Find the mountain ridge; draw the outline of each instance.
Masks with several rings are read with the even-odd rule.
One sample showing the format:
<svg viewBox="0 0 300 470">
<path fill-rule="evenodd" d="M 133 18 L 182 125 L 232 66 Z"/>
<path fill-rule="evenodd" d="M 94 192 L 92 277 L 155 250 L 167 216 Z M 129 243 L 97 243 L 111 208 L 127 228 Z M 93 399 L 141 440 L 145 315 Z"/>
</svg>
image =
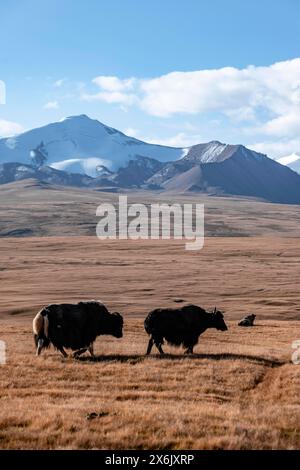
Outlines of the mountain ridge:
<svg viewBox="0 0 300 470">
<path fill-rule="evenodd" d="M 253 151 L 240 144 L 226 144 L 216 140 L 199 144 L 186 148 L 175 148 L 149 144 L 127 136 L 121 132 L 84 115 L 67 118 L 59 122 L 28 131 L 12 139 L 0 139 L 0 183 L 16 181 L 30 177 L 53 184 L 94 188 L 112 188 L 116 191 L 121 188 L 152 189 L 181 193 L 190 192 L 199 192 L 217 195 L 233 195 L 257 198 L 272 202 L 281 203 L 300 204 L 300 175 L 263 154 Z M 20 159 L 12 160 L 19 155 Z"/>
</svg>

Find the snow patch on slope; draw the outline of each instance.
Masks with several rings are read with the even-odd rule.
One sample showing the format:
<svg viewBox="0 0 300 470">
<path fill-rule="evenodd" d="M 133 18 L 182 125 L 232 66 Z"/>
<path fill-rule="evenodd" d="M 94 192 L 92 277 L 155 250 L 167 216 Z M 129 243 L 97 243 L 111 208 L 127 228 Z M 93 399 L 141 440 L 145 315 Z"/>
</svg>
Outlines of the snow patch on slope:
<svg viewBox="0 0 300 470">
<path fill-rule="evenodd" d="M 201 162 L 203 163 L 207 163 L 216 161 L 216 157 L 217 157 L 224 151 L 227 146 L 227 144 L 222 144 L 218 142 L 212 142 L 209 146 L 207 150 L 201 155 Z"/>
<path fill-rule="evenodd" d="M 111 161 L 98 158 L 87 158 L 85 159 L 76 158 L 60 161 L 54 162 L 51 164 L 49 166 L 55 169 L 65 171 L 71 173 L 84 173 L 95 178 L 98 174 L 97 169 L 98 166 L 103 166 L 109 168 Z"/>
<path fill-rule="evenodd" d="M 190 149 L 190 147 L 186 148 L 183 148 L 182 151 L 180 158 L 181 159 L 185 157 L 188 153 Z"/>
</svg>

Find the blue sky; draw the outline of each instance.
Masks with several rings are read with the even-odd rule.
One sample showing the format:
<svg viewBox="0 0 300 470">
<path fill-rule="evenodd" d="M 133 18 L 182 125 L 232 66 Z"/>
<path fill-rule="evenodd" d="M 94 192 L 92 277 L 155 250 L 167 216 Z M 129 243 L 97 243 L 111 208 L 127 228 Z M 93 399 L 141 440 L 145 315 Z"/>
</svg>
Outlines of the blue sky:
<svg viewBox="0 0 300 470">
<path fill-rule="evenodd" d="M 243 143 L 275 157 L 300 151 L 300 0 L 154 0 L 148 1 L 134 0 L 0 0 L 0 79 L 6 84 L 6 104 L 0 106 L 0 136 L 31 128 L 75 114 L 85 114 L 142 139 L 174 145 L 182 146 L 215 139 L 232 143 Z"/>
</svg>

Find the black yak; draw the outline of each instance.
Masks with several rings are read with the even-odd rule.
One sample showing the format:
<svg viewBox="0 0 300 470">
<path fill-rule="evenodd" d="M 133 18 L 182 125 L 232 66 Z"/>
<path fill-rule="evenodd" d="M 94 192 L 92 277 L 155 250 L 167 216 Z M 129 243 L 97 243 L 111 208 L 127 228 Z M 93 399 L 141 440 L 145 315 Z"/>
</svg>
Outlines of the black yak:
<svg viewBox="0 0 300 470">
<path fill-rule="evenodd" d="M 144 324 L 146 332 L 151 336 L 148 345 L 147 354 L 150 354 L 154 343 L 161 354 L 163 354 L 162 346 L 164 338 L 169 343 L 175 346 L 183 345 L 186 349 L 185 354 L 193 354 L 193 348 L 198 342 L 199 337 L 207 328 L 215 328 L 222 331 L 228 330 L 224 321 L 223 314 L 215 308 L 212 313 L 207 312 L 199 306 L 192 305 L 188 305 L 180 308 L 161 308 L 151 311 L 146 318 Z"/>
<path fill-rule="evenodd" d="M 122 338 L 123 318 L 118 312 L 110 313 L 102 303 L 97 301 L 88 301 L 75 304 L 51 304 L 41 310 L 35 317 L 33 321 L 33 331 L 36 348 L 36 354 L 39 355 L 43 349 L 49 347 L 50 343 L 61 352 L 64 357 L 68 357 L 64 349 L 65 347 L 75 351 L 74 357 L 77 357 L 84 352 L 88 350 L 93 357 L 93 343 L 98 335 L 112 335 L 117 338 Z"/>
<path fill-rule="evenodd" d="M 252 326 L 254 325 L 254 321 L 256 317 L 256 316 L 254 313 L 243 318 L 238 324 L 238 326 L 246 326 L 244 327 Z"/>
</svg>

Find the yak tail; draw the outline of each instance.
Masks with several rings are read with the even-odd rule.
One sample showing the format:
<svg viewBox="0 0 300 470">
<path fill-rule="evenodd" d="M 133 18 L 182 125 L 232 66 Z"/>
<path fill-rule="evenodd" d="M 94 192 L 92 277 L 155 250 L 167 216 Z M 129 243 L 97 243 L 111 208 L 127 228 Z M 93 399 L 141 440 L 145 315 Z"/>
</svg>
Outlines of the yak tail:
<svg viewBox="0 0 300 470">
<path fill-rule="evenodd" d="M 44 335 L 47 339 L 48 338 L 49 332 L 49 320 L 48 315 L 45 315 L 44 318 Z"/>
<path fill-rule="evenodd" d="M 43 348 L 47 348 L 50 344 L 49 335 L 49 321 L 47 313 L 47 309 L 43 309 L 36 315 L 33 321 L 33 329 L 34 339 L 36 347 L 36 355 L 40 355 Z"/>
</svg>

